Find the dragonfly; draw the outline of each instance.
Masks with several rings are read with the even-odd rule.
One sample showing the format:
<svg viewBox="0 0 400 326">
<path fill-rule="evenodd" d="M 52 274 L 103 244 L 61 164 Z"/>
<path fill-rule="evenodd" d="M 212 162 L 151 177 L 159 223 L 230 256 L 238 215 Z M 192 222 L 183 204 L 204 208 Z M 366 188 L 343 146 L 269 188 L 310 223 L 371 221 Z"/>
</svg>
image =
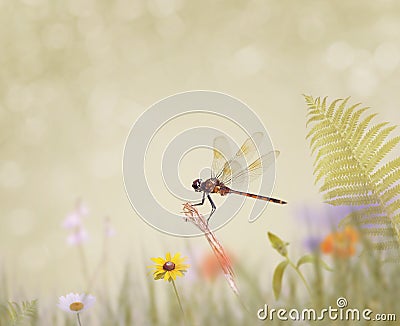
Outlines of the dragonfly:
<svg viewBox="0 0 400 326">
<path fill-rule="evenodd" d="M 263 172 L 274 163 L 280 152 L 276 150 L 271 151 L 261 157 L 258 153 L 258 147 L 264 137 L 263 132 L 257 132 L 247 139 L 233 157 L 227 160 L 222 152 L 230 147 L 227 139 L 223 136 L 219 136 L 214 139 L 213 154 L 213 159 L 211 171 L 211 177 L 205 180 L 199 178 L 193 181 L 192 186 L 195 192 L 203 192 L 202 202 L 191 205 L 194 206 L 204 205 L 206 196 L 211 205 L 211 212 L 207 220 L 207 224 L 217 208 L 210 195 L 211 194 L 219 194 L 223 196 L 230 194 L 234 194 L 249 197 L 255 199 L 281 204 L 287 204 L 287 202 L 279 199 L 237 190 L 235 190 L 229 187 L 232 183 L 239 184 L 246 180 L 250 182 L 261 176 Z"/>
</svg>

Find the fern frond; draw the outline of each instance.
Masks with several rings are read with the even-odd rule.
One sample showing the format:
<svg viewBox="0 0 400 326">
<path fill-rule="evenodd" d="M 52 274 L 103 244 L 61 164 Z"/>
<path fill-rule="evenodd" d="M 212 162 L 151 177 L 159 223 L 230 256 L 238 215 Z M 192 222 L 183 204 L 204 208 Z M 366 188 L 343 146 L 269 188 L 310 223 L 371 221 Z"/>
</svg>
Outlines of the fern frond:
<svg viewBox="0 0 400 326">
<path fill-rule="evenodd" d="M 375 224 L 377 225 L 382 224 L 382 225 L 391 223 L 390 219 L 387 219 L 385 214 L 380 206 L 374 206 L 366 206 L 354 211 L 341 220 L 338 227 L 342 227 L 348 224 L 355 223 L 356 225 L 365 224 Z M 379 220 L 374 220 L 374 223 L 371 221 L 376 218 L 379 218 Z"/>
<path fill-rule="evenodd" d="M 328 110 L 327 113 L 329 116 L 333 116 L 334 113 L 337 105 L 340 101 L 345 101 L 347 102 L 349 98 L 345 99 L 337 99 L 333 101 L 330 105 Z M 320 107 L 320 111 L 322 109 L 324 112 L 325 110 L 325 108 L 324 107 Z M 314 106 L 318 109 L 319 107 L 318 105 Z M 327 99 L 327 97 L 324 98 Z"/>
<path fill-rule="evenodd" d="M 398 248 L 398 244 L 397 241 L 388 241 L 386 242 L 381 242 L 375 243 L 372 245 L 374 249 L 379 250 L 386 250 L 384 251 L 391 249 L 396 249 Z"/>
<path fill-rule="evenodd" d="M 369 158 L 367 165 L 367 169 L 370 170 L 374 170 L 377 164 L 400 142 L 400 135 L 396 137 L 391 139 L 387 142 L 374 153 L 374 155 Z"/>
<path fill-rule="evenodd" d="M 343 197 L 329 198 L 326 196 L 322 197 L 324 198 L 325 202 L 335 206 L 358 206 L 367 205 L 371 203 L 372 201 L 372 196 L 364 197 L 366 196 L 349 196 Z"/>
<path fill-rule="evenodd" d="M 332 120 L 333 124 L 335 125 L 341 121 L 343 122 L 342 117 L 342 115 L 345 109 L 347 103 L 350 98 L 351 97 L 347 97 L 347 98 L 343 100 L 339 107 L 335 110 L 333 111 Z M 343 125 L 345 125 L 344 122 Z"/>
<path fill-rule="evenodd" d="M 381 129 L 375 137 L 366 145 L 365 149 L 360 158 L 362 162 L 368 163 L 370 159 L 374 156 L 382 144 L 383 144 L 390 133 L 392 131 L 396 128 L 394 127 L 387 127 L 389 128 Z"/>
<path fill-rule="evenodd" d="M 349 143 L 358 144 L 359 144 L 362 137 L 366 131 L 370 123 L 377 115 L 376 113 L 368 116 L 362 121 L 358 124 L 356 124 L 356 128 L 354 132 L 353 133 L 349 135 Z"/>
<path fill-rule="evenodd" d="M 361 158 L 366 152 L 369 152 L 370 146 L 372 146 L 376 140 L 377 136 L 379 141 L 380 139 L 381 141 L 382 136 L 381 132 L 383 127 L 388 124 L 388 122 L 384 122 L 376 125 L 369 129 L 366 134 L 365 134 L 361 140 L 360 144 L 354 149 L 358 152 L 356 152 L 356 155 Z"/>
<path fill-rule="evenodd" d="M 317 132 L 321 132 L 321 133 L 331 128 L 330 125 L 329 121 L 323 121 L 319 123 L 312 128 L 307 135 L 306 138 L 307 139 L 312 135 L 317 136 Z"/>
<path fill-rule="evenodd" d="M 389 138 L 396 126 L 390 126 L 388 122 L 379 122 L 372 124 L 376 114 L 367 115 L 368 107 L 361 107 L 360 103 L 348 106 L 349 98 L 336 100 L 328 105 L 326 96 L 322 101 L 309 96 L 305 96 L 308 107 L 307 126 L 310 130 L 306 137 L 310 142 L 310 148 L 313 155 L 315 154 L 314 169 L 315 183 L 323 182 L 319 189 L 326 202 L 333 205 L 349 205 L 359 208 L 343 219 L 340 224 L 357 223 L 372 242 L 375 249 L 380 250 L 389 250 L 396 249 L 399 257 L 400 241 L 400 158 L 395 158 L 384 165 L 380 164 L 387 156 L 400 142 L 400 136 Z"/>
<path fill-rule="evenodd" d="M 393 237 L 394 235 L 393 230 L 391 227 L 387 227 L 387 228 L 382 227 L 380 228 L 367 228 L 363 230 L 363 234 L 369 236 L 388 237 Z"/>
<path fill-rule="evenodd" d="M 11 301 L 6 304 L 0 306 L 0 312 L 1 310 L 0 319 L 0 323 L 3 322 L 9 325 L 24 325 L 28 323 L 32 324 L 37 317 L 37 300 L 30 301 L 24 301 L 21 303 L 11 302 Z"/>
<path fill-rule="evenodd" d="M 393 198 L 400 196 L 400 184 L 397 184 L 397 185 L 391 188 L 387 189 L 380 194 L 384 200 L 389 201 Z"/>
<path fill-rule="evenodd" d="M 380 168 L 374 173 L 372 174 L 371 179 L 376 183 L 381 185 L 383 189 L 388 187 L 392 184 L 400 180 L 400 157 L 397 158 L 389 162 Z"/>
<path fill-rule="evenodd" d="M 398 209 L 399 211 L 400 205 L 400 199 L 398 199 L 394 201 L 388 205 L 387 206 L 387 211 L 392 214 L 394 214 Z M 398 215 L 394 216 L 397 217 L 397 216 Z"/>
</svg>

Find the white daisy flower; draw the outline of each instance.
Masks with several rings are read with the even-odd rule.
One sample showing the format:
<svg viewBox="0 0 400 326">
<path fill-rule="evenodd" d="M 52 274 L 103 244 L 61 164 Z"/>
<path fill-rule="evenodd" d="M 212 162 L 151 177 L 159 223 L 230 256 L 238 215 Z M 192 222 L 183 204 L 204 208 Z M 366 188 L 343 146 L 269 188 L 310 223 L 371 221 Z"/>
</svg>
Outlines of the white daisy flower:
<svg viewBox="0 0 400 326">
<path fill-rule="evenodd" d="M 63 296 L 59 297 L 59 302 L 57 305 L 59 308 L 67 312 L 78 314 L 83 311 L 89 308 L 93 305 L 95 301 L 95 297 L 91 295 L 74 293 L 70 293 L 65 296 Z"/>
</svg>

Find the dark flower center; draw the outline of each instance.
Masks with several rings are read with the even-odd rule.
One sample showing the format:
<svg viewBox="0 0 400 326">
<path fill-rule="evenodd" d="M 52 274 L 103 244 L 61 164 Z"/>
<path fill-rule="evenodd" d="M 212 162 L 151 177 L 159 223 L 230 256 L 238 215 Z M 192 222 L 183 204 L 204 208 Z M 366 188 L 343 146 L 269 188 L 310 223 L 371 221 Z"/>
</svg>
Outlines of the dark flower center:
<svg viewBox="0 0 400 326">
<path fill-rule="evenodd" d="M 167 271 L 171 271 L 175 269 L 175 264 L 173 262 L 169 261 L 168 260 L 165 264 L 164 262 L 163 269 Z"/>
</svg>

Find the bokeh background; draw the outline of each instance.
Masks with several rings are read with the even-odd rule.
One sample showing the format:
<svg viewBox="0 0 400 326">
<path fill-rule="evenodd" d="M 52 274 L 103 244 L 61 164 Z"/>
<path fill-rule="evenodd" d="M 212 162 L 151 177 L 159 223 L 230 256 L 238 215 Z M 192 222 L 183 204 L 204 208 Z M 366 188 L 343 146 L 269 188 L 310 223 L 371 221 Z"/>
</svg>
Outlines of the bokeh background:
<svg viewBox="0 0 400 326">
<path fill-rule="evenodd" d="M 207 89 L 227 93 L 247 103 L 266 125 L 274 144 L 280 151 L 274 195 L 290 202 L 286 207 L 269 206 L 262 217 L 253 224 L 247 222 L 248 207 L 216 234 L 222 242 L 243 263 L 263 272 L 260 279 L 269 287 L 273 268 L 279 258 L 267 245 L 266 230 L 271 231 L 290 241 L 293 253 L 302 252 L 300 235 L 308 230 L 299 217 L 305 208 L 313 210 L 322 201 L 313 183 L 312 162 L 306 139 L 304 94 L 334 98 L 352 96 L 352 103 L 362 102 L 380 114 L 380 119 L 400 124 L 399 96 L 400 34 L 400 3 L 394 0 L 340 1 L 242 1 L 124 0 L 110 1 L 80 0 L 61 1 L 39 0 L 2 0 L 0 4 L 0 190 L 1 196 L 0 269 L 7 277 L 7 288 L 13 296 L 39 299 L 54 304 L 58 295 L 86 289 L 77 250 L 67 243 L 68 232 L 61 225 L 80 199 L 89 209 L 84 221 L 88 237 L 84 247 L 89 266 L 95 266 L 102 255 L 104 223 L 106 217 L 116 234 L 109 239 L 108 261 L 112 268 L 108 280 L 111 294 L 120 283 L 126 263 L 130 263 L 138 283 L 145 279 L 150 257 L 163 255 L 166 251 L 186 253 L 192 250 L 208 250 L 204 238 L 182 239 L 169 236 L 152 229 L 135 214 L 125 194 L 122 175 L 122 156 L 126 138 L 133 123 L 152 103 L 175 93 L 195 89 Z M 192 123 L 188 118 L 185 127 Z"/>
</svg>

